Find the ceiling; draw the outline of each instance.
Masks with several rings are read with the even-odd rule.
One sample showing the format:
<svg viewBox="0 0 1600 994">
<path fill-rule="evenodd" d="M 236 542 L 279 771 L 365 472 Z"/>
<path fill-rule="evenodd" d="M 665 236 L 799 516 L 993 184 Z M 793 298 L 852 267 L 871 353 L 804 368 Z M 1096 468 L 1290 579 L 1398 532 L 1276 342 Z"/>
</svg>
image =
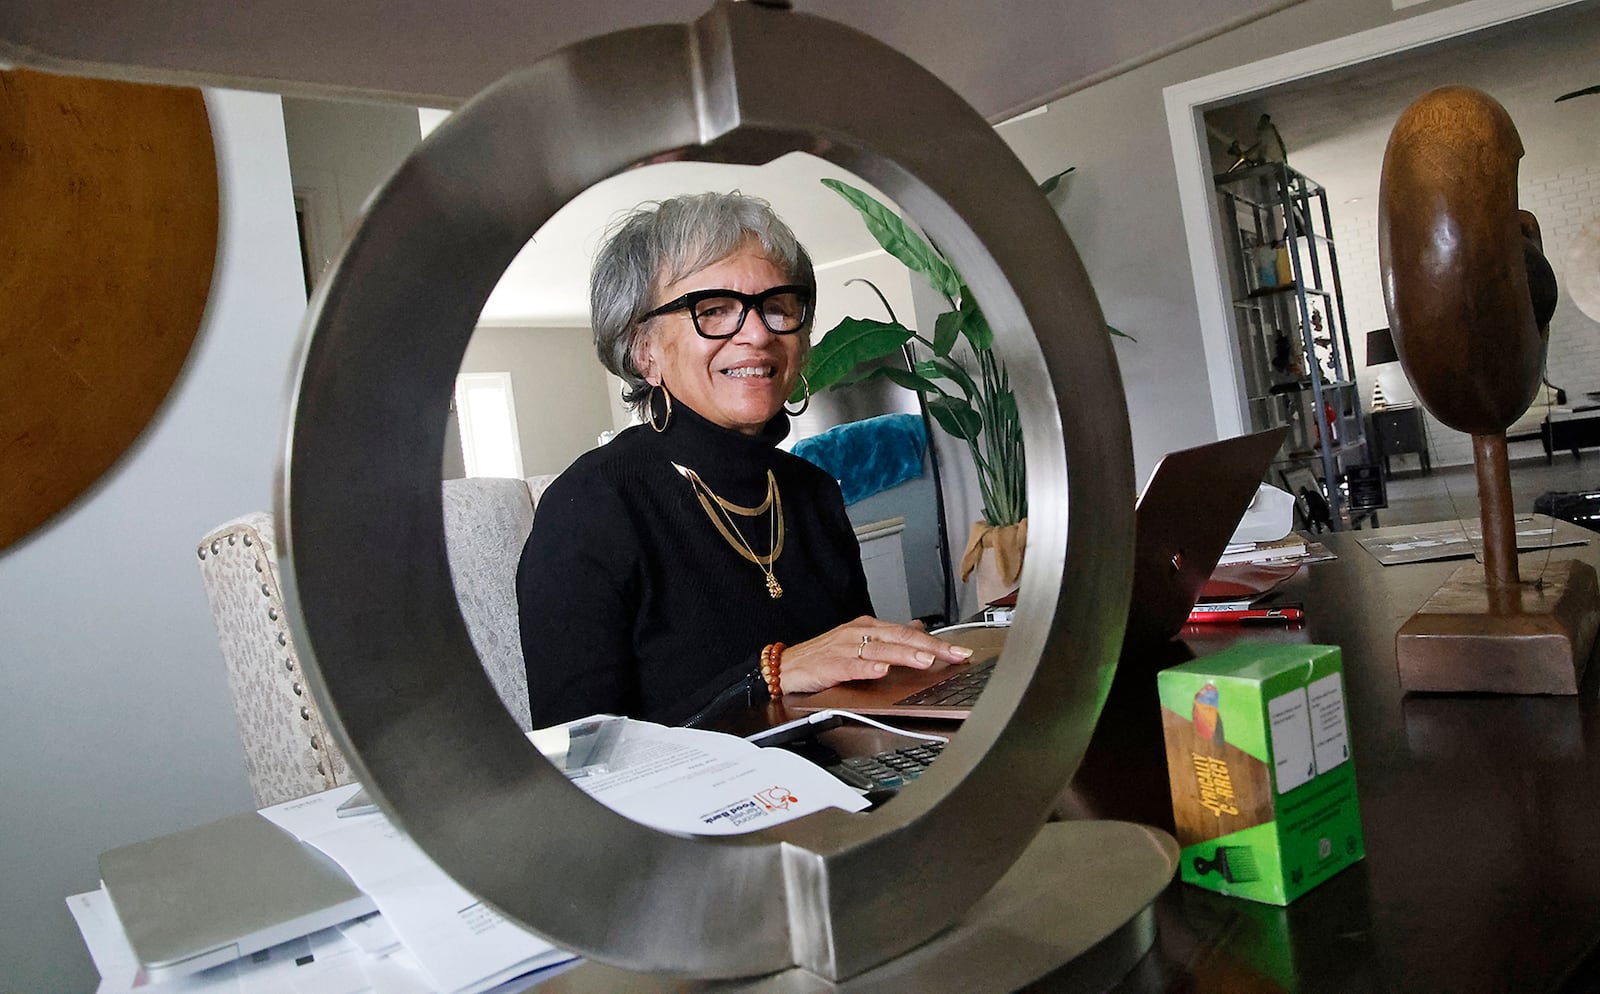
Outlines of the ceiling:
<svg viewBox="0 0 1600 994">
<path fill-rule="evenodd" d="M 0 63 L 116 78 L 253 88 L 291 95 L 382 100 L 426 107 L 453 107 L 502 76 L 590 37 L 644 25 L 691 22 L 714 6 L 711 0 L 349 0 L 330 5 L 307 0 L 169 0 L 156 4 L 131 4 L 123 0 L 8 0 L 0 6 Z M 752 0 L 757 4 L 828 18 L 882 40 L 920 62 L 992 121 L 1001 121 L 1120 72 L 1299 2 L 1295 0 L 1144 0 L 1135 10 L 1117 3 L 1011 0 L 1000 9 L 989 0 Z M 876 250 L 854 214 L 816 180 L 839 172 L 819 160 L 793 155 L 763 167 L 656 166 L 629 172 L 582 195 L 553 219 L 512 267 L 482 313 L 485 324 L 584 324 L 588 260 L 606 224 L 622 209 L 678 191 L 737 188 L 769 199 L 823 264 Z M 825 69 L 828 52 L 818 52 L 819 66 Z"/>
<path fill-rule="evenodd" d="M 594 185 L 559 211 L 535 236 L 513 262 L 485 305 L 479 323 L 494 326 L 587 326 L 589 269 L 593 255 L 610 225 L 636 205 L 686 193 L 735 190 L 766 199 L 789 224 L 818 265 L 820 279 L 825 279 L 827 269 L 881 251 L 852 208 L 819 181 L 824 177 L 839 178 L 884 199 L 876 189 L 829 162 L 797 152 L 762 166 L 668 163 L 637 168 Z"/>
<path fill-rule="evenodd" d="M 373 97 L 423 106 L 455 106 L 497 79 L 580 40 L 631 27 L 692 21 L 712 6 L 711 0 L 346 0 L 335 3 L 295 0 L 165 0 L 159 3 L 130 3 L 125 0 L 9 0 L 0 6 L 0 61 L 49 70 L 167 82 L 225 85 L 310 96 Z M 1133 8 L 1120 3 L 1011 0 L 1001 7 L 987 0 L 792 0 L 797 11 L 829 18 L 883 40 L 929 68 L 990 120 L 1000 120 L 1299 0 L 1144 0 Z M 762 0 L 760 6 L 790 7 L 786 0 Z"/>
</svg>

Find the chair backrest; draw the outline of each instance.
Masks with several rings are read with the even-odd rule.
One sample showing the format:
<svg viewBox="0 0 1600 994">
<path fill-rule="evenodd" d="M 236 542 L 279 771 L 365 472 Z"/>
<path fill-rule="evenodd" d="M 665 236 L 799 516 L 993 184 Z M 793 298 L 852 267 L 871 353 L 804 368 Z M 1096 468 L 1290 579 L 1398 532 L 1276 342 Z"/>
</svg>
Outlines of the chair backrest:
<svg viewBox="0 0 1600 994">
<path fill-rule="evenodd" d="M 350 782 L 352 774 L 302 676 L 300 656 L 287 626 L 278 576 L 273 518 L 259 511 L 230 521 L 208 533 L 198 547 L 200 567 L 225 663 L 257 806 L 267 806 Z M 479 478 L 446 481 L 443 487 L 444 529 L 451 573 L 470 638 L 503 703 L 522 729 L 529 729 L 530 715 L 515 596 L 515 575 L 520 552 L 530 530 L 534 505 L 553 476 L 538 476 L 527 480 Z"/>
<path fill-rule="evenodd" d="M 532 727 L 525 666 L 521 649 L 515 583 L 518 561 L 531 527 L 534 507 L 528 483 L 519 479 L 467 478 L 446 481 L 443 488 L 443 516 L 448 559 L 460 609 L 474 646 L 504 705 L 525 731 Z"/>
<path fill-rule="evenodd" d="M 286 801 L 350 781 L 347 759 L 334 741 L 302 675 L 300 655 L 288 630 L 277 568 L 273 516 L 258 511 L 232 520 L 209 532 L 198 547 L 201 574 L 217 632 L 246 757 L 247 770 L 258 807 Z"/>
</svg>

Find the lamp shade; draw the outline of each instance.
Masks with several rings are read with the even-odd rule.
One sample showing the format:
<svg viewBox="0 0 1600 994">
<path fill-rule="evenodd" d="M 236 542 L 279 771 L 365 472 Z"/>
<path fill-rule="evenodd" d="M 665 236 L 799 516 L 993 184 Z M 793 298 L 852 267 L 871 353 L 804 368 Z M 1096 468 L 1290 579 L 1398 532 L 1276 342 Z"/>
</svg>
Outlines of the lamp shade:
<svg viewBox="0 0 1600 994">
<path fill-rule="evenodd" d="M 1388 327 L 1367 332 L 1366 343 L 1366 367 L 1395 362 L 1399 360 L 1393 337 Z"/>
</svg>

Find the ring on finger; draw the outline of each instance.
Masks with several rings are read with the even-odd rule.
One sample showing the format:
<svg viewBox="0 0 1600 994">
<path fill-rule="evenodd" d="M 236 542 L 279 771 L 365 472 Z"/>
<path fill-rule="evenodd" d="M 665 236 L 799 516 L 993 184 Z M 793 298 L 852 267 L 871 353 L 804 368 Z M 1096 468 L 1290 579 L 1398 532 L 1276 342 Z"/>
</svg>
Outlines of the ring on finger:
<svg viewBox="0 0 1600 994">
<path fill-rule="evenodd" d="M 858 659 L 863 658 L 863 652 L 867 645 L 873 641 L 873 637 L 869 634 L 862 636 L 857 649 L 856 655 Z"/>
</svg>

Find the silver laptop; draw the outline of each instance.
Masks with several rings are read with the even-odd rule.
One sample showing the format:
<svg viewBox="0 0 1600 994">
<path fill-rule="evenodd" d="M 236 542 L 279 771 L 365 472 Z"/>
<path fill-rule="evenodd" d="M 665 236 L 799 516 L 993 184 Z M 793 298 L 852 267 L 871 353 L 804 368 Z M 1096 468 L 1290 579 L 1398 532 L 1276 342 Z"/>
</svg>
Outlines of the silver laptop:
<svg viewBox="0 0 1600 994">
<path fill-rule="evenodd" d="M 286 833 L 254 812 L 106 852 L 99 859 L 101 878 L 135 954 L 151 980 L 164 980 L 214 967 L 377 910 L 375 905 L 332 860 Z"/>
<path fill-rule="evenodd" d="M 1179 633 L 1288 432 L 1284 427 L 1168 453 L 1155 468 L 1137 504 L 1132 592 L 1123 651 L 1167 643 Z M 964 625 L 940 631 L 941 637 L 975 649 L 972 659 L 959 666 L 936 665 L 925 672 L 896 666 L 881 680 L 849 682 L 809 696 L 789 696 L 784 704 L 799 713 L 828 709 L 911 718 L 965 720 L 1004 642 L 1004 628 Z M 978 685 L 974 688 L 939 684 L 946 680 Z M 976 670 L 975 678 L 963 672 Z"/>
</svg>

